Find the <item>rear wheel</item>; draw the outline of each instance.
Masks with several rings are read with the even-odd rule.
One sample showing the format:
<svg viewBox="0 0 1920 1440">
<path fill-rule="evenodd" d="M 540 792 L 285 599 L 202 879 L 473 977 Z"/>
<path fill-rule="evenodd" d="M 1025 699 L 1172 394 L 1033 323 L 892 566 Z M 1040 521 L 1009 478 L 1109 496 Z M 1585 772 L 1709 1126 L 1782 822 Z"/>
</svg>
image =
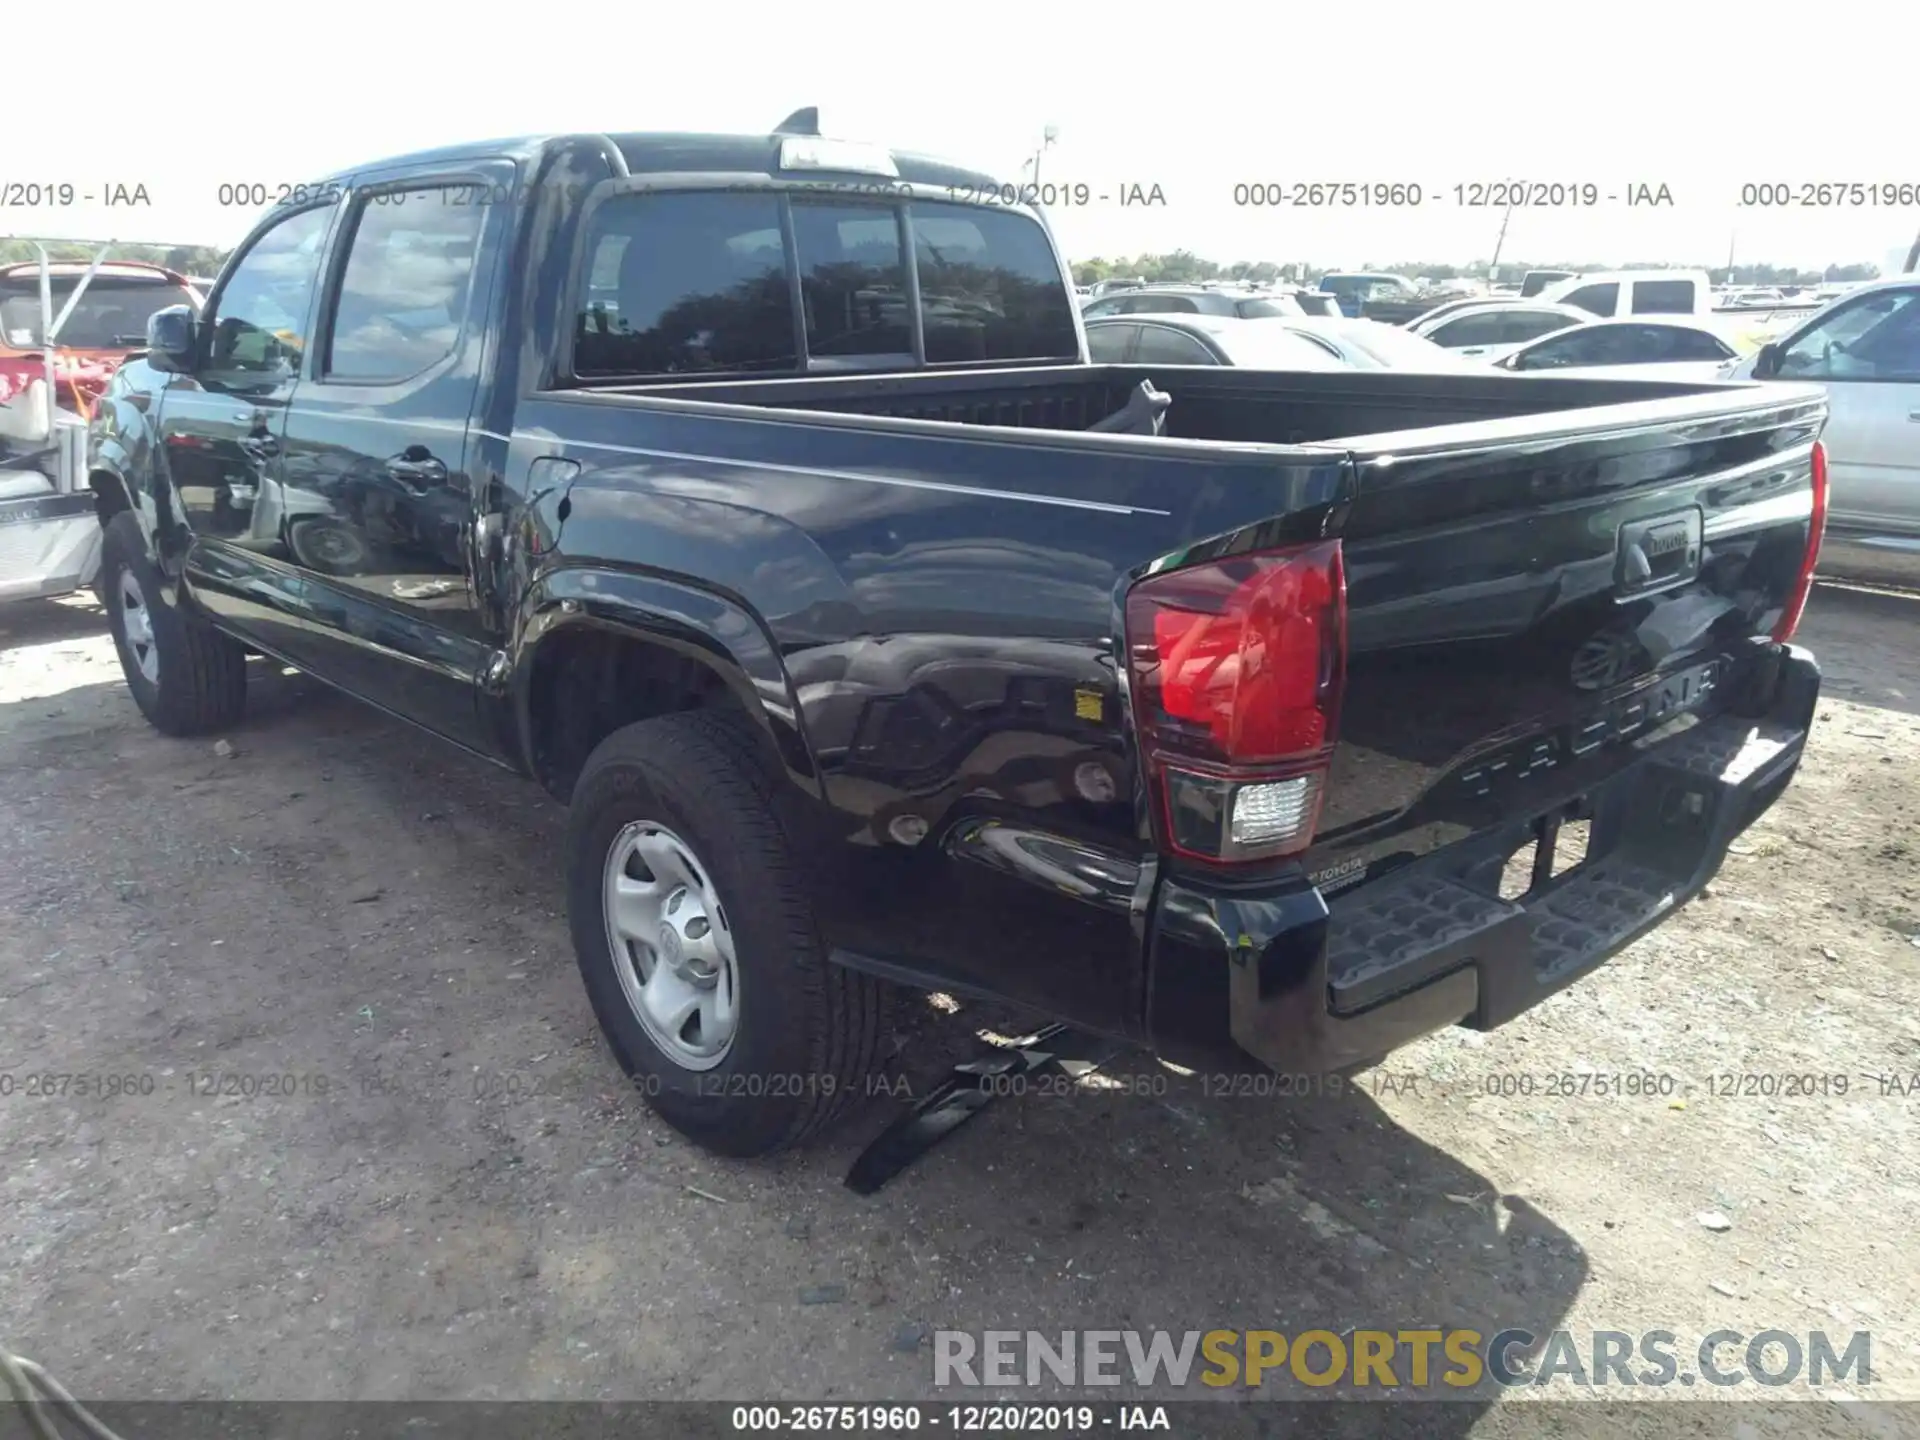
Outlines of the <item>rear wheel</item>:
<svg viewBox="0 0 1920 1440">
<path fill-rule="evenodd" d="M 858 1093 L 875 1065 L 884 992 L 877 981 L 828 963 L 819 939 L 802 869 L 774 809 L 774 781 L 745 717 L 690 711 L 629 725 L 609 736 L 590 756 L 574 789 L 567 844 L 570 922 L 578 963 L 597 1018 L 619 1063 L 660 1116 L 709 1150 L 736 1156 L 767 1154 L 810 1137 Z"/>
<path fill-rule="evenodd" d="M 170 735 L 189 736 L 226 727 L 238 719 L 244 709 L 246 676 L 243 648 L 198 617 L 165 599 L 160 573 L 148 555 L 144 537 L 132 512 L 122 511 L 107 524 L 103 539 L 98 587 L 108 609 L 110 626 L 129 690 L 142 713 L 155 728 Z"/>
</svg>

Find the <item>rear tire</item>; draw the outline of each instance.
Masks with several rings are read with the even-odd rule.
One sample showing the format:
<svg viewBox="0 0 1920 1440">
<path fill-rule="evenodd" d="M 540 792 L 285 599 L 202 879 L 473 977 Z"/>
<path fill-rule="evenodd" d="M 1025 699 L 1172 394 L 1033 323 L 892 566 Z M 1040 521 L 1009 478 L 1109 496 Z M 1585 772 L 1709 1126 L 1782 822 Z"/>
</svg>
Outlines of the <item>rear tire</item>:
<svg viewBox="0 0 1920 1440">
<path fill-rule="evenodd" d="M 837 1115 L 875 1069 L 885 989 L 871 978 L 829 963 L 818 934 L 803 869 L 775 810 L 776 783 L 752 725 L 743 715 L 687 711 L 633 724 L 610 734 L 589 756 L 573 792 L 566 853 L 573 944 L 590 1001 L 616 1059 L 655 1111 L 677 1130 L 716 1153 L 739 1157 L 766 1155 L 808 1139 Z"/>
<path fill-rule="evenodd" d="M 122 511 L 108 522 L 103 536 L 98 587 L 106 606 L 120 662 L 132 697 L 146 719 L 164 734 L 185 737 L 225 728 L 239 719 L 244 709 L 246 684 L 245 653 L 237 643 L 164 596 L 162 577 L 151 559 L 139 525 L 131 511 Z"/>
</svg>

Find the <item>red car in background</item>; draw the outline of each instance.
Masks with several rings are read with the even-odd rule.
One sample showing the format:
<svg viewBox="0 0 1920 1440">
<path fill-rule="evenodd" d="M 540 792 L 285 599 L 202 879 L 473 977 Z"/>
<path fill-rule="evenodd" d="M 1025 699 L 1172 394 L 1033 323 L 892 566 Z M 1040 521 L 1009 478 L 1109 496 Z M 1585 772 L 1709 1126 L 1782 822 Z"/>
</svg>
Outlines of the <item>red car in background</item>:
<svg viewBox="0 0 1920 1440">
<path fill-rule="evenodd" d="M 56 403 L 86 416 L 112 374 L 129 354 L 144 349 L 147 319 L 157 310 L 185 303 L 199 310 L 204 298 L 186 276 L 157 265 L 139 262 L 106 262 L 94 272 L 74 310 L 55 337 Z M 0 406 L 8 403 L 46 376 L 39 261 L 0 265 Z M 86 261 L 49 264 L 53 311 L 56 319 L 88 270 Z"/>
</svg>

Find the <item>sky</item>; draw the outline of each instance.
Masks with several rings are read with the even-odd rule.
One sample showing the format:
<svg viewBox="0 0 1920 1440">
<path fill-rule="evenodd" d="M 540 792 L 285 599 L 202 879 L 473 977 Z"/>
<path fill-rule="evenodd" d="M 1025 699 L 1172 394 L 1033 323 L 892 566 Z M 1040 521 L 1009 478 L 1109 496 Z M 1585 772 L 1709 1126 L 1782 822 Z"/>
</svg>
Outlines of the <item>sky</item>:
<svg viewBox="0 0 1920 1440">
<path fill-rule="evenodd" d="M 1596 190 L 1597 205 L 1516 208 L 1501 253 L 1511 261 L 1827 264 L 1902 257 L 1920 229 L 1920 163 L 1911 147 L 1911 63 L 1890 2 L 1769 8 L 1698 3 L 1464 4 L 1098 6 L 958 0 L 943 4 L 734 0 L 706 6 L 555 0 L 543 7 L 331 3 L 301 7 L 207 1 L 157 19 L 152 5 L 92 0 L 76 31 L 37 4 L 9 22 L 9 73 L 18 82 L 36 29 L 48 44 L 54 104 L 15 112 L 0 150 L 0 234 L 230 245 L 247 232 L 259 208 L 223 202 L 220 187 L 288 184 L 410 150 L 497 135 L 659 129 L 764 133 L 796 107 L 819 105 L 825 133 L 949 157 L 1014 181 L 1052 125 L 1041 181 L 1086 186 L 1087 202 L 1049 213 L 1071 258 L 1189 249 L 1214 261 L 1263 260 L 1332 268 L 1421 260 L 1458 264 L 1492 255 L 1504 208 L 1468 206 L 1457 187 L 1513 180 Z M 1236 203 L 1236 186 L 1418 185 L 1420 205 L 1266 207 Z M 1906 205 L 1741 206 L 1743 185 L 1797 187 L 1812 182 L 1906 185 Z M 74 186 L 67 208 L 20 204 L 48 182 Z M 149 205 L 103 205 L 114 187 L 144 187 Z M 1671 205 L 1627 205 L 1638 186 L 1671 194 Z M 1120 205 L 1133 186 L 1165 203 Z"/>
</svg>

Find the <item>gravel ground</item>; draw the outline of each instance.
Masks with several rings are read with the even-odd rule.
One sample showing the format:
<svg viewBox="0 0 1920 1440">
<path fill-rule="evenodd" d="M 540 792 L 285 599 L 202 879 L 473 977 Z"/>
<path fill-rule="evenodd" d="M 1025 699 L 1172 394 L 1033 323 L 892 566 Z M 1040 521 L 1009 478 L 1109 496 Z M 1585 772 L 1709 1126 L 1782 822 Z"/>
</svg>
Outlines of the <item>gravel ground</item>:
<svg viewBox="0 0 1920 1440">
<path fill-rule="evenodd" d="M 1491 1036 L 1449 1031 L 1400 1054 L 1339 1099 L 1209 1098 L 1177 1077 L 1162 1096 L 1128 1094 L 1127 1075 L 1165 1073 L 1123 1055 L 1103 1088 L 1002 1102 L 872 1199 L 842 1186 L 848 1163 L 893 1112 L 879 1099 L 814 1149 L 759 1165 L 719 1161 L 690 1148 L 620 1088 L 578 985 L 558 904 L 559 811 L 532 789 L 298 677 L 263 671 L 230 748 L 154 735 L 128 700 L 96 609 L 54 604 L 0 610 L 0 1072 L 132 1077 L 130 1094 L 0 1097 L 0 1337 L 85 1395 L 106 1398 L 931 1398 L 928 1329 L 1477 1327 L 1873 1332 L 1871 1399 L 1920 1398 L 1920 863 L 1920 599 L 1822 587 L 1803 630 L 1829 674 L 1814 746 L 1799 779 L 1699 902 L 1591 978 Z M 983 1013 L 911 1006 L 899 1021 L 902 1069 L 923 1078 L 963 1051 Z M 1890 1434 L 1900 1412 L 1815 1402 L 1776 1434 Z M 1509 1434 L 1521 1405 L 1422 1408 L 1421 1434 Z M 207 1074 L 291 1077 L 292 1095 L 203 1094 Z M 1616 1071 L 1654 1077 L 1649 1095 L 1597 1094 Z"/>
</svg>

